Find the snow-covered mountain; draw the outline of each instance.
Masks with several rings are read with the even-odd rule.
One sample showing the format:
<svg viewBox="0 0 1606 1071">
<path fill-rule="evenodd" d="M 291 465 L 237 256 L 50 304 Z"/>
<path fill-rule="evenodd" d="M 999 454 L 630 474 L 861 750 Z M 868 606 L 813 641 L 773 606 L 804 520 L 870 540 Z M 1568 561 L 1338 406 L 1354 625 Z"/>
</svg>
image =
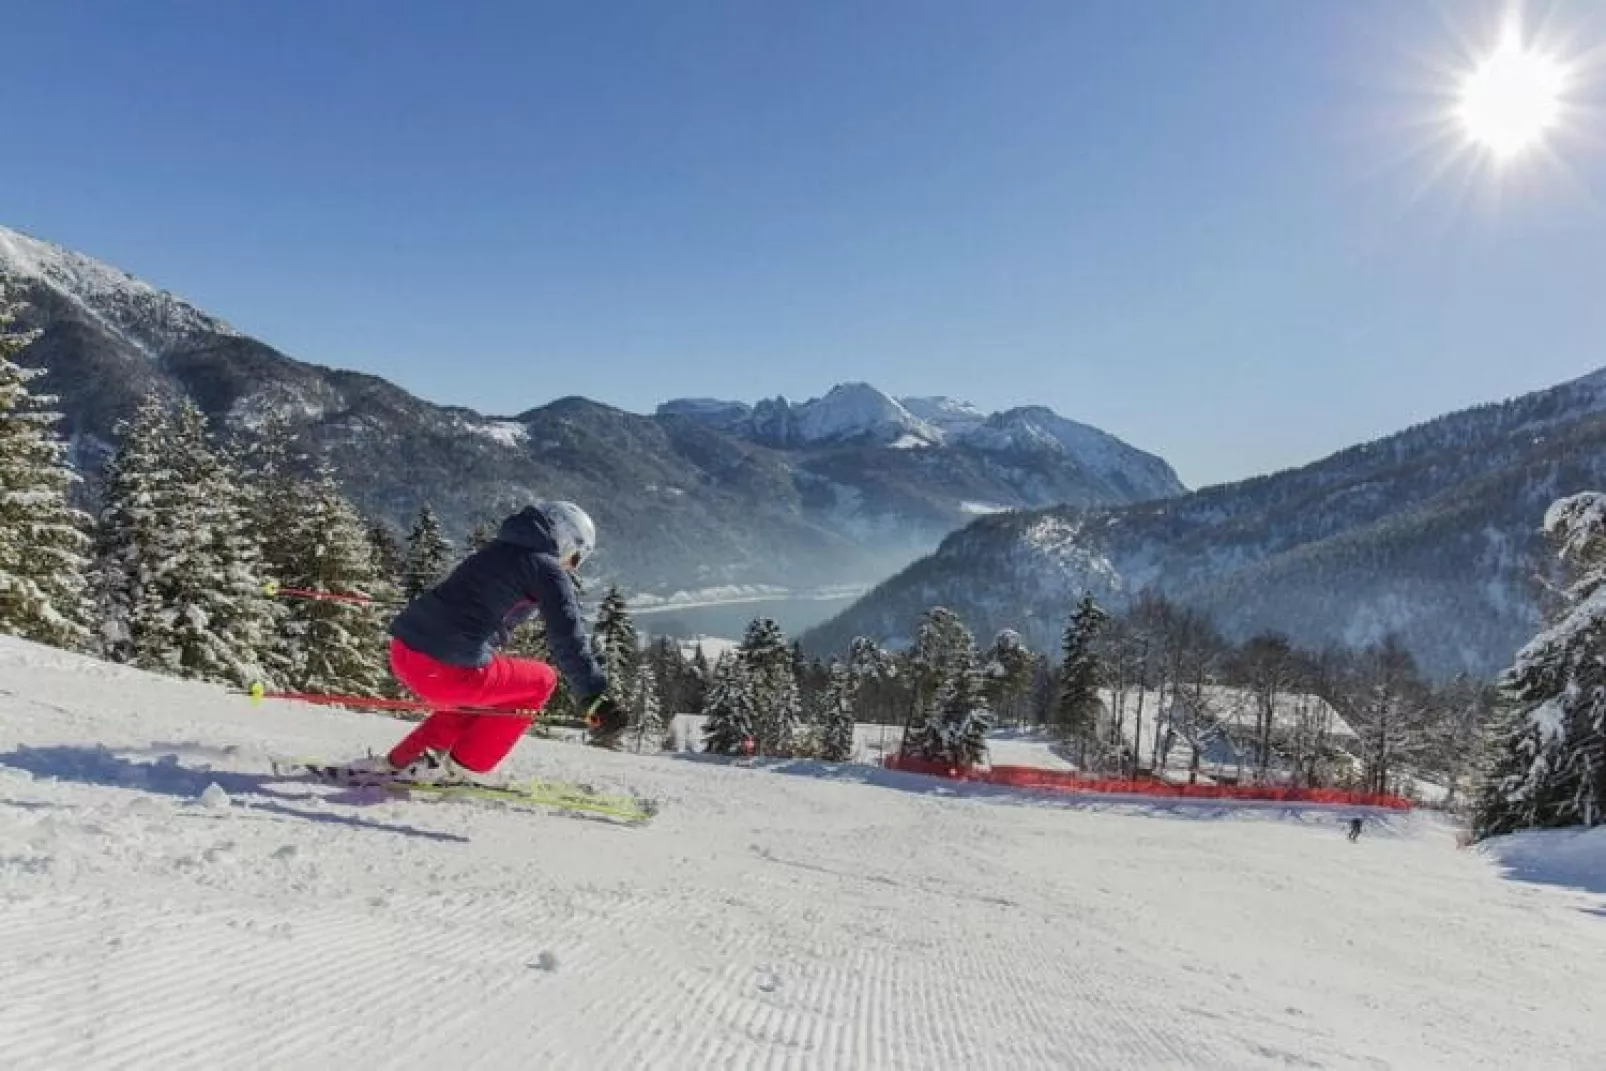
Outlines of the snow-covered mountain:
<svg viewBox="0 0 1606 1071">
<path fill-rule="evenodd" d="M 1150 585 L 1210 613 L 1236 637 L 1275 628 L 1308 645 L 1366 644 L 1397 630 L 1427 667 L 1438 674 L 1500 670 L 1538 624 L 1552 557 L 1538 530 L 1547 503 L 1563 494 L 1606 485 L 1606 369 L 1555 388 L 1450 415 L 1300 468 L 1163 501 L 1110 508 L 1060 508 L 983 518 L 946 539 L 935 555 L 914 564 L 808 638 L 820 648 L 838 648 L 856 635 L 905 640 L 921 612 L 933 605 L 948 605 L 983 635 L 1004 627 L 1020 629 L 1038 646 L 1054 647 L 1072 601 L 1086 588 L 1118 606 Z"/>
<path fill-rule="evenodd" d="M 129 274 L 94 259 L 0 226 L 0 276 L 29 281 L 47 288 L 51 294 L 77 307 L 95 324 L 147 356 L 156 356 L 197 333 L 240 337 L 232 327 L 163 290 L 159 290 Z"/>
<path fill-rule="evenodd" d="M 978 428 L 989 416 L 971 403 L 943 396 L 907 397 L 898 400 L 908 411 L 919 419 L 938 429 L 948 438 Z"/>
<path fill-rule="evenodd" d="M 704 399 L 669 402 L 654 416 L 640 416 L 578 398 L 566 398 L 508 417 L 430 404 L 377 377 L 305 364 L 243 334 L 184 300 L 90 258 L 0 226 L 0 277 L 26 304 L 22 324 L 42 332 L 22 360 L 48 371 L 42 387 L 58 396 L 83 469 L 93 475 L 110 450 L 116 424 L 148 392 L 190 397 L 228 431 L 249 431 L 270 416 L 287 416 L 330 459 L 357 503 L 369 514 L 403 525 L 428 500 L 456 535 L 536 497 L 569 496 L 592 507 L 605 531 L 598 567 L 633 590 L 665 593 L 733 584 L 805 588 L 872 582 L 924 552 L 977 512 L 1071 502 L 1088 505 L 1129 502 L 1183 490 L 1163 461 L 1119 444 L 1116 472 L 1069 452 L 999 453 L 948 441 L 953 423 L 930 423 L 872 387 L 849 383 L 801 406 L 777 399 L 754 406 Z M 1126 471 L 1160 473 L 1154 480 L 1124 479 Z"/>
<path fill-rule="evenodd" d="M 876 444 L 903 448 L 940 445 L 944 433 L 914 415 L 898 401 L 864 382 L 836 385 L 823 397 L 795 404 L 782 397 L 764 400 L 752 406 L 739 402 L 708 399 L 677 399 L 659 405 L 658 414 L 694 418 L 722 430 L 736 432 L 764 445 L 782 449 L 811 447 L 829 444 Z"/>
<path fill-rule="evenodd" d="M 1017 493 L 1028 502 L 1075 501 L 1091 498 L 1127 502 L 1170 497 L 1186 491 L 1169 464 L 1100 430 L 1059 416 L 1046 407 L 1022 407 L 988 415 L 970 403 L 943 397 L 894 398 L 866 383 L 838 384 L 822 397 L 795 404 L 780 396 L 750 407 L 742 402 L 687 398 L 662 404 L 657 412 L 693 420 L 777 449 L 804 451 L 848 445 L 886 447 L 899 450 L 946 449 L 949 457 L 961 454 L 979 459 L 1000 472 L 1013 467 Z M 1038 477 L 1050 472 L 1074 472 L 1102 493 L 1077 495 L 1046 487 Z"/>
</svg>

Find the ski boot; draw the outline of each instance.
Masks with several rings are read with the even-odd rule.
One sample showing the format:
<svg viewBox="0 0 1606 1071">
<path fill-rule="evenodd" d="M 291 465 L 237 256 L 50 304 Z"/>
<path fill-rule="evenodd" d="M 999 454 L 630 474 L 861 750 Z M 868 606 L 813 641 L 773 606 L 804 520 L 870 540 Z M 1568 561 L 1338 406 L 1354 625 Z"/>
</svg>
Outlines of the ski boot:
<svg viewBox="0 0 1606 1071">
<path fill-rule="evenodd" d="M 341 780 L 354 785 L 414 784 L 427 785 L 447 785 L 473 783 L 473 779 L 453 761 L 447 752 L 425 751 L 418 759 L 403 767 L 397 767 L 384 755 L 371 755 L 346 765 L 341 772 Z"/>
</svg>

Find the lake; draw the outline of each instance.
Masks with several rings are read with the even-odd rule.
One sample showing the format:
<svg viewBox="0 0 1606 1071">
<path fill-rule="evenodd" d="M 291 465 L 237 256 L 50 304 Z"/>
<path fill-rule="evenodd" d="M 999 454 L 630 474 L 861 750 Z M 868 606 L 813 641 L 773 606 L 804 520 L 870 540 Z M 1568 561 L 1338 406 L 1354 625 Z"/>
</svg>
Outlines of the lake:
<svg viewBox="0 0 1606 1071">
<path fill-rule="evenodd" d="M 633 614 L 638 629 L 645 633 L 683 638 L 705 635 L 739 640 L 752 620 L 762 617 L 773 618 L 790 639 L 846 609 L 857 596 L 844 595 L 830 598 L 810 598 L 788 597 L 687 607 L 677 607 L 647 612 L 635 610 Z"/>
</svg>

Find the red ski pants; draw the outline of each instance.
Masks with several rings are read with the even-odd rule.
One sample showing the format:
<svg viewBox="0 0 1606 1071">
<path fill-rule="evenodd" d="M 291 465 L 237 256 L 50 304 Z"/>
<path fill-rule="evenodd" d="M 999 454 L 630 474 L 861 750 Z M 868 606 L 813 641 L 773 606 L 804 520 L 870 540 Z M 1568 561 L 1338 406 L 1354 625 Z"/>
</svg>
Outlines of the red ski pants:
<svg viewBox="0 0 1606 1071">
<path fill-rule="evenodd" d="M 537 660 L 496 657 L 484 667 L 460 667 L 439 662 L 393 639 L 390 648 L 391 667 L 397 678 L 427 704 L 444 706 L 473 706 L 534 712 L 544 707 L 557 687 L 557 674 L 553 667 Z M 451 710 L 435 711 L 389 753 L 388 759 L 398 767 L 410 764 L 428 750 L 447 751 L 459 765 L 476 772 L 486 773 L 504 759 L 535 719 L 531 716 L 463 713 Z"/>
</svg>

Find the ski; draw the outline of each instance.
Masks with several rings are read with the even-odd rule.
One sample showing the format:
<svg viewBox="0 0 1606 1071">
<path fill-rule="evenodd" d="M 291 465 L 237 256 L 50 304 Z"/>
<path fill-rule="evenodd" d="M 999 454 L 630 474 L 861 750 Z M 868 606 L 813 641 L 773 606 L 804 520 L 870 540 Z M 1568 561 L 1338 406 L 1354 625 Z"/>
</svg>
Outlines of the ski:
<svg viewBox="0 0 1606 1071">
<path fill-rule="evenodd" d="M 466 782 L 435 783 L 391 778 L 355 777 L 344 764 L 305 759 L 286 760 L 274 759 L 272 765 L 275 776 L 312 779 L 324 783 L 357 788 L 375 788 L 399 794 L 421 794 L 443 799 L 474 800 L 502 803 L 518 807 L 533 807 L 600 817 L 631 824 L 644 824 L 658 812 L 657 801 L 621 793 L 603 793 L 587 785 L 539 779 L 501 784 Z"/>
</svg>

